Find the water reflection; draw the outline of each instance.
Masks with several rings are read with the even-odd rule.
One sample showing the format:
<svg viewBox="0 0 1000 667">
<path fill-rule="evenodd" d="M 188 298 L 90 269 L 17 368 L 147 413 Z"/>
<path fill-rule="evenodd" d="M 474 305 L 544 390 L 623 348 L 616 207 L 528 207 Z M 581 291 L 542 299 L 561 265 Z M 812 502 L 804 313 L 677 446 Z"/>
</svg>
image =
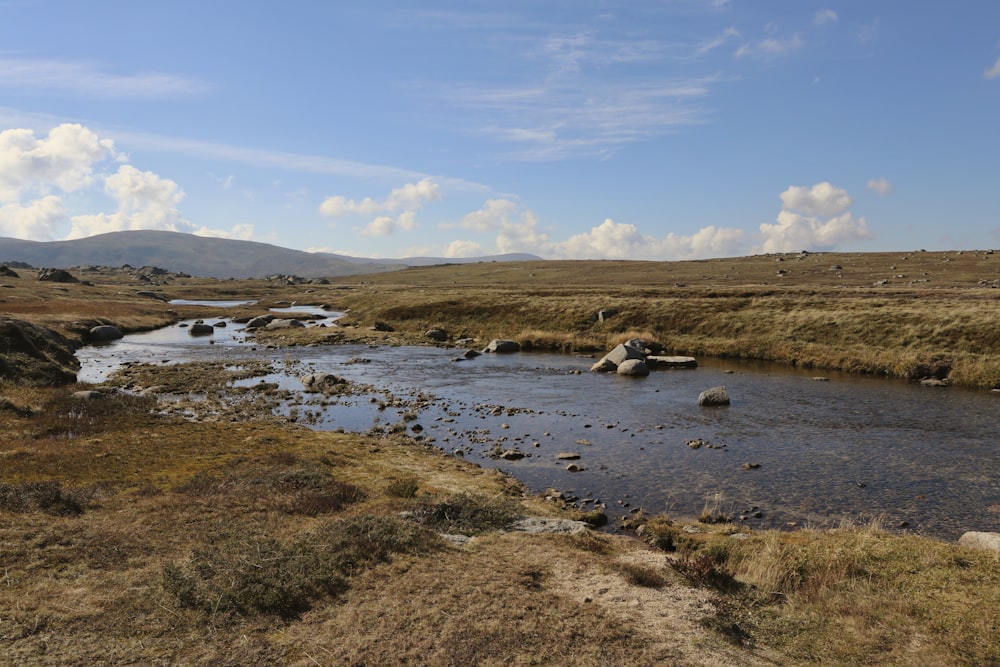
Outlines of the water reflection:
<svg viewBox="0 0 1000 667">
<path fill-rule="evenodd" d="M 1000 504 L 1000 461 L 996 441 L 996 395 L 834 374 L 825 383 L 814 380 L 811 373 L 782 367 L 703 360 L 697 370 L 658 371 L 641 380 L 587 372 L 593 360 L 559 355 L 485 355 L 470 361 L 454 362 L 455 350 L 436 348 L 327 346 L 267 350 L 254 347 L 253 357 L 271 357 L 281 371 L 264 380 L 300 391 L 299 374 L 323 370 L 409 399 L 428 394 L 436 397 L 418 412 L 419 433 L 448 451 L 461 450 L 468 459 L 512 473 L 536 492 L 553 487 L 581 498 L 603 503 L 614 516 L 640 508 L 649 513 L 697 514 L 709 503 L 736 517 L 756 507 L 764 516 L 746 520 L 754 526 L 827 525 L 884 514 L 888 524 L 951 540 L 965 530 L 999 530 L 1000 516 L 988 509 Z M 178 327 L 128 337 L 109 347 L 81 349 L 81 380 L 99 382 L 119 364 L 128 361 L 170 362 L 246 357 L 252 345 L 238 325 L 228 324 L 212 345 L 189 337 Z M 329 401 L 307 395 L 295 410 L 315 428 L 360 431 L 401 421 L 403 409 L 378 409 L 380 394 Z M 726 384 L 733 403 L 727 408 L 700 408 L 696 398 L 704 388 Z M 581 472 L 569 472 L 559 453 L 579 453 Z M 493 452 L 514 449 L 526 456 L 510 461 L 490 457 Z M 698 437 L 714 446 L 691 449 L 685 443 Z M 758 469 L 744 470 L 744 463 L 760 464 Z"/>
</svg>

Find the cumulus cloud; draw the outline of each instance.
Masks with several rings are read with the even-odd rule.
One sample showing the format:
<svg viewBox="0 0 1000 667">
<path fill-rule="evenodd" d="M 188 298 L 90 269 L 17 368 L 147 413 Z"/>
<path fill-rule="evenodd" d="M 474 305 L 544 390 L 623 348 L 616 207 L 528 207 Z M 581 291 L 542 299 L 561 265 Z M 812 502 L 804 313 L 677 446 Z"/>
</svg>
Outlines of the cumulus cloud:
<svg viewBox="0 0 1000 667">
<path fill-rule="evenodd" d="M 0 201 L 11 202 L 24 195 L 46 195 L 58 190 L 68 193 L 77 191 L 91 184 L 95 164 L 115 154 L 112 142 L 106 139 L 99 139 L 95 133 L 78 124 L 63 124 L 52 129 L 46 137 L 37 138 L 31 129 L 11 129 L 0 132 Z"/>
<path fill-rule="evenodd" d="M 809 187 L 791 186 L 779 196 L 784 204 L 775 224 L 761 224 L 759 228 L 762 239 L 761 252 L 790 252 L 804 249 L 815 250 L 830 250 L 844 243 L 872 238 L 873 234 L 869 230 L 865 218 L 855 218 L 848 209 L 853 202 L 846 190 L 834 186 L 825 181 Z"/>
<path fill-rule="evenodd" d="M 378 215 L 359 231 L 364 236 L 388 236 L 400 231 L 411 231 L 416 228 L 416 212 L 427 202 L 441 199 L 440 186 L 428 177 L 416 182 L 392 189 L 387 197 L 380 201 L 369 198 L 358 200 L 349 199 L 342 196 L 327 197 L 321 204 L 319 208 L 321 215 L 331 218 L 338 218 L 351 215 L 366 216 Z M 399 212 L 395 217 L 385 214 Z"/>
<path fill-rule="evenodd" d="M 426 202 L 440 199 L 439 185 L 429 178 L 424 178 L 416 183 L 408 184 L 392 190 L 385 200 L 379 201 L 367 197 L 361 200 L 355 200 L 340 196 L 327 197 L 320 205 L 319 210 L 322 215 L 332 218 L 337 218 L 349 215 L 371 216 L 378 213 L 393 212 L 400 209 L 415 210 L 420 208 Z"/>
<path fill-rule="evenodd" d="M 867 183 L 867 188 L 883 196 L 888 195 L 892 190 L 892 186 L 890 182 L 882 176 L 878 179 L 870 179 Z"/>
<path fill-rule="evenodd" d="M 988 79 L 992 79 L 1000 77 L 1000 58 L 999 56 L 995 63 L 991 67 L 984 71 L 984 78 Z"/>
<path fill-rule="evenodd" d="M 454 240 L 447 245 L 442 255 L 447 258 L 458 258 L 482 256 L 485 252 L 482 245 L 474 241 L 462 240 Z"/>
<path fill-rule="evenodd" d="M 67 239 L 81 238 L 108 232 L 145 229 L 172 231 L 191 231 L 193 226 L 181 217 L 177 206 L 185 195 L 176 182 L 163 178 L 152 172 L 140 170 L 131 165 L 121 165 L 116 173 L 106 176 L 104 180 L 104 191 L 118 203 L 117 212 L 73 216 L 71 229 Z"/>
<path fill-rule="evenodd" d="M 237 225 L 231 231 L 197 228 L 181 216 L 178 206 L 185 195 L 178 183 L 149 171 L 142 171 L 128 163 L 127 156 L 116 151 L 113 142 L 78 124 L 61 124 L 51 129 L 46 136 L 38 137 L 30 129 L 11 129 L 0 132 L 0 234 L 40 241 L 81 238 L 106 232 L 145 229 L 177 231 L 232 238 L 249 238 L 253 231 L 253 226 Z M 67 201 L 93 202 L 106 197 L 114 204 L 115 212 L 73 212 L 67 209 Z M 116 163 L 119 168 L 109 173 Z M 66 195 L 77 195 L 69 200 Z"/>
<path fill-rule="evenodd" d="M 504 199 L 494 199 L 486 202 L 482 208 L 467 215 L 454 227 L 483 232 L 496 232 L 495 245 L 499 253 L 528 252 L 548 258 L 563 259 L 677 259 L 738 254 L 745 239 L 743 230 L 708 226 L 689 236 L 672 233 L 659 237 L 643 233 L 634 225 L 607 219 L 589 230 L 562 241 L 553 241 L 549 233 L 540 228 L 537 216 L 531 210 L 522 210 L 515 201 Z M 464 241 L 455 241 L 448 247 L 463 250 L 450 256 L 466 256 L 483 252 L 482 246 Z"/>
<path fill-rule="evenodd" d="M 58 196 L 50 195 L 23 206 L 16 202 L 0 204 L 0 236 L 7 236 L 18 238 L 43 241 L 54 240 L 59 227 L 65 224 L 67 218 L 62 201 Z"/>
</svg>

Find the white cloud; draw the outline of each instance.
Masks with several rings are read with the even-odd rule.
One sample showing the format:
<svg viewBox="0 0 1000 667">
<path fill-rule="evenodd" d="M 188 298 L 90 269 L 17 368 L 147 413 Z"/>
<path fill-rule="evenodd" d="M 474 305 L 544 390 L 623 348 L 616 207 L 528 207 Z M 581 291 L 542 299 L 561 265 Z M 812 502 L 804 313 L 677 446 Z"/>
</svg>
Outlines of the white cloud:
<svg viewBox="0 0 1000 667">
<path fill-rule="evenodd" d="M 166 97 L 199 93 L 207 89 L 204 83 L 177 75 L 158 73 L 116 74 L 105 71 L 94 63 L 74 61 L 2 58 L 0 62 L 0 87 L 79 93 L 103 97 L 149 97 Z"/>
<path fill-rule="evenodd" d="M 816 11 L 813 18 L 814 25 L 820 26 L 831 23 L 835 23 L 840 19 L 834 10 L 827 8 L 821 8 Z"/>
<path fill-rule="evenodd" d="M 185 195 L 176 182 L 163 178 L 152 172 L 143 172 L 130 165 L 122 165 L 117 172 L 104 178 L 104 191 L 118 202 L 117 212 L 111 214 L 103 213 L 73 216 L 71 220 L 72 224 L 68 239 L 83 238 L 98 234 L 117 231 L 148 229 L 171 231 L 191 231 L 194 227 L 181 217 L 177 206 Z"/>
<path fill-rule="evenodd" d="M 456 227 L 483 232 L 496 232 L 495 245 L 498 253 L 527 252 L 548 258 L 569 259 L 678 259 L 739 254 L 745 236 L 742 230 L 707 226 L 689 237 L 670 233 L 661 238 L 643 233 L 634 225 L 614 222 L 611 218 L 585 232 L 574 235 L 563 241 L 553 241 L 548 233 L 540 229 L 537 217 L 531 210 L 522 210 L 514 201 L 503 199 L 488 200 L 481 209 L 465 216 L 460 223 L 442 228 Z M 483 254 L 482 246 L 476 244 L 476 254 Z M 460 245 L 469 242 L 452 242 L 455 247 L 465 247 Z"/>
<path fill-rule="evenodd" d="M 60 197 L 53 195 L 49 195 L 23 206 L 16 202 L 0 204 L 0 236 L 4 236 L 39 241 L 48 241 L 55 240 L 58 228 L 68 220 Z"/>
<path fill-rule="evenodd" d="M 878 179 L 870 179 L 867 183 L 867 188 L 883 196 L 888 195 L 892 190 L 892 186 L 890 182 L 882 176 Z"/>
<path fill-rule="evenodd" d="M 1000 77 L 1000 56 L 997 60 L 993 65 L 993 66 L 984 71 L 984 78 L 988 79 L 992 79 Z"/>
<path fill-rule="evenodd" d="M 606 219 L 602 224 L 584 233 L 573 236 L 563 242 L 552 245 L 550 252 L 558 257 L 588 259 L 685 259 L 738 254 L 744 238 L 744 231 L 737 229 L 708 226 L 689 236 L 679 235 L 672 232 L 661 238 L 642 233 L 632 224 L 616 223 L 611 219 Z"/>
<path fill-rule="evenodd" d="M 809 187 L 792 186 L 779 195 L 784 205 L 784 209 L 799 211 L 809 215 L 834 216 L 848 209 L 852 205 L 852 200 L 846 190 L 834 186 L 827 182 L 822 182 Z"/>
<path fill-rule="evenodd" d="M 831 250 L 844 243 L 872 238 L 873 234 L 869 230 L 865 218 L 856 218 L 847 210 L 853 202 L 846 190 L 833 186 L 826 181 L 809 187 L 790 187 L 780 195 L 783 206 L 777 217 L 776 224 L 761 224 L 759 228 L 762 241 L 761 252 L 790 252 L 800 250 Z"/>
<path fill-rule="evenodd" d="M 481 244 L 473 241 L 463 240 L 454 240 L 447 245 L 442 255 L 447 258 L 460 258 L 481 256 L 485 254 L 484 250 Z"/>
<path fill-rule="evenodd" d="M 457 225 L 460 228 L 478 231 L 485 231 L 497 229 L 509 221 L 512 216 L 516 214 L 518 206 L 515 202 L 507 199 L 492 199 L 486 201 L 483 208 L 465 215 Z"/>
<path fill-rule="evenodd" d="M 78 124 L 62 124 L 50 130 L 47 137 L 37 138 L 31 129 L 11 129 L 0 132 L 0 201 L 15 201 L 24 194 L 46 195 L 55 189 L 68 193 L 77 191 L 90 185 L 94 169 L 94 164 L 115 155 L 112 141 L 99 139 L 95 133 Z"/>
<path fill-rule="evenodd" d="M 749 57 L 754 57 L 764 59 L 773 58 L 786 55 L 801 48 L 805 44 L 800 35 L 796 34 L 791 37 L 785 39 L 773 38 L 769 38 L 761 40 L 755 43 L 747 43 L 740 47 L 735 53 L 736 58 Z"/>
<path fill-rule="evenodd" d="M 422 207 L 425 202 L 437 200 L 441 198 L 439 185 L 429 178 L 424 178 L 416 183 L 408 184 L 392 190 L 385 200 L 379 201 L 367 197 L 359 201 L 339 196 L 327 197 L 321 204 L 319 208 L 320 213 L 326 217 L 337 218 L 349 215 L 355 215 L 369 216 L 379 213 L 392 212 L 402 209 L 413 211 Z"/>
<path fill-rule="evenodd" d="M 198 229 L 193 230 L 191 233 L 197 236 L 241 240 L 251 240 L 254 234 L 255 228 L 253 224 L 244 224 L 240 225 L 234 225 L 229 231 L 212 229 L 204 226 Z"/>
<path fill-rule="evenodd" d="M 696 48 L 695 53 L 696 56 L 702 56 L 707 54 L 719 47 L 722 46 L 732 39 L 738 37 L 740 33 L 735 27 L 729 27 L 716 37 L 703 43 Z"/>
</svg>

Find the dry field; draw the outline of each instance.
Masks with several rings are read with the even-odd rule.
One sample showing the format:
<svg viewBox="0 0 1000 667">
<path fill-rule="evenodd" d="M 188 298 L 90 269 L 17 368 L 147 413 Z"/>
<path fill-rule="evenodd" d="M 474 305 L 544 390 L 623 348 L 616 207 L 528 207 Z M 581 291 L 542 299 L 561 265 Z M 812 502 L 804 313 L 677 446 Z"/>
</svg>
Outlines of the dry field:
<svg viewBox="0 0 1000 667">
<path fill-rule="evenodd" d="M 517 483 L 397 434 L 318 433 L 272 416 L 265 400 L 225 410 L 225 369 L 202 367 L 161 372 L 198 374 L 203 392 L 221 394 L 178 415 L 150 398 L 122 396 L 85 402 L 70 396 L 77 388 L 0 384 L 0 664 L 566 665 L 1000 665 L 1000 556 L 912 536 L 891 535 L 875 524 L 832 531 L 752 532 L 729 525 L 640 516 L 637 534 L 532 535 L 507 529 L 518 515 L 566 517 L 560 507 L 525 494 Z M 120 272 L 73 273 L 92 284 L 38 283 L 31 272 L 0 280 L 0 315 L 22 318 L 78 338 L 92 323 L 111 323 L 132 331 L 219 313 L 213 308 L 173 306 L 136 292 L 150 290 L 170 298 L 257 299 L 263 304 L 324 304 L 349 311 L 344 326 L 272 334 L 271 345 L 364 340 L 391 344 L 420 341 L 431 326 L 480 338 L 507 337 L 554 349 L 602 349 L 623 336 L 648 335 L 676 351 L 751 357 L 914 378 L 936 374 L 956 384 L 992 388 L 1000 381 L 994 331 L 1000 258 L 984 252 L 791 255 L 678 263 L 574 262 L 445 266 L 298 285 L 161 277 L 151 283 Z M 394 332 L 371 331 L 376 320 L 390 324 Z M 601 309 L 615 313 L 600 323 L 593 315 Z M 471 536 L 460 544 L 441 535 Z"/>
</svg>

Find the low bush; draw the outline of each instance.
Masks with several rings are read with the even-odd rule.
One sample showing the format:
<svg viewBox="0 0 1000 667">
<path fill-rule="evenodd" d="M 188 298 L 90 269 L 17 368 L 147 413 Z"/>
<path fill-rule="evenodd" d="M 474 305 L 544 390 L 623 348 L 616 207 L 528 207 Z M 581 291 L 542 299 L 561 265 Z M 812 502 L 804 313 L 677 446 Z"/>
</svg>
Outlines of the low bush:
<svg viewBox="0 0 1000 667">
<path fill-rule="evenodd" d="M 13 485 L 7 484 L 0 484 L 0 509 L 14 513 L 25 513 L 35 511 L 40 511 L 55 515 L 80 515 L 84 509 L 84 504 L 77 494 L 63 490 L 60 483 L 52 481 L 46 482 L 32 482 Z"/>
<path fill-rule="evenodd" d="M 463 493 L 455 495 L 440 503 L 425 505 L 414 512 L 413 517 L 417 522 L 443 532 L 454 532 L 473 535 L 495 530 L 506 529 L 519 518 L 518 504 L 515 499 L 507 497 L 487 497 Z"/>
<path fill-rule="evenodd" d="M 260 614 L 290 619 L 308 610 L 316 600 L 336 596 L 346 590 L 350 576 L 365 568 L 388 560 L 396 553 L 418 554 L 431 552 L 441 546 L 439 538 L 421 527 L 397 519 L 369 516 L 358 516 L 326 523 L 310 533 L 289 541 L 280 541 L 272 538 L 242 539 L 234 534 L 196 551 L 185 561 L 167 565 L 162 572 L 162 586 L 182 607 L 193 609 L 214 617 L 234 615 L 245 616 Z"/>
</svg>

